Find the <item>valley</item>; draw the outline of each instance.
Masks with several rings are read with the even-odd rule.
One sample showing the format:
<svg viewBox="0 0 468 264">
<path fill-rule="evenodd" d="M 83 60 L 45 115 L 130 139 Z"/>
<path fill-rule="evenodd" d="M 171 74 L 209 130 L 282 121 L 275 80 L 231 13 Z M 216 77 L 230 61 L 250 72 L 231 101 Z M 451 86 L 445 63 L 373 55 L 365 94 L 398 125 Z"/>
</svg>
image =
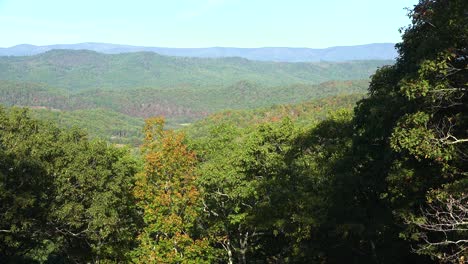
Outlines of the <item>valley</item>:
<svg viewBox="0 0 468 264">
<path fill-rule="evenodd" d="M 36 117 L 56 122 L 65 127 L 77 126 L 86 129 L 92 137 L 98 137 L 115 143 L 137 145 L 141 142 L 141 129 L 144 119 L 153 116 L 166 116 L 168 128 L 180 128 L 221 111 L 263 108 L 281 104 L 291 105 L 331 97 L 366 93 L 370 75 L 378 68 L 393 61 L 365 61 L 294 63 L 252 61 L 240 58 L 203 58 L 169 57 L 147 52 L 140 52 L 117 54 L 103 54 L 92 51 L 78 50 L 52 50 L 39 55 L 19 57 L 0 57 L 0 105 L 30 107 Z"/>
<path fill-rule="evenodd" d="M 7 264 L 100 264 L 123 263 L 148 264 L 328 264 L 343 263 L 358 264 L 468 263 L 468 0 L 369 1 L 232 1 L 228 0 L 178 1 L 54 1 L 0 0 L 0 93 L 0 262 Z"/>
</svg>

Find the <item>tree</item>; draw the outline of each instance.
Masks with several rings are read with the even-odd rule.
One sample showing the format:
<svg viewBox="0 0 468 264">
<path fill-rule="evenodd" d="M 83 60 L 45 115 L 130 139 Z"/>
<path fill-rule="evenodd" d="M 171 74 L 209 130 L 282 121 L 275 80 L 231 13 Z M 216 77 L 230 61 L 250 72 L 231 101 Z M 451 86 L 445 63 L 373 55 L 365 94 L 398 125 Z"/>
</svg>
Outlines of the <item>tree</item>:
<svg viewBox="0 0 468 264">
<path fill-rule="evenodd" d="M 411 224 L 404 219 L 419 219 L 421 207 L 426 208 L 435 193 L 446 197 L 458 195 L 467 188 L 467 157 L 468 147 L 467 134 L 468 120 L 467 57 L 468 29 L 466 15 L 468 2 L 460 0 L 421 0 L 409 13 L 413 24 L 404 30 L 402 43 L 397 44 L 399 56 L 395 65 L 383 67 L 374 74 L 369 89 L 369 98 L 360 101 L 356 108 L 354 121 L 355 131 L 352 153 L 355 157 L 350 160 L 351 167 L 343 180 L 349 183 L 348 188 L 354 189 L 350 194 L 349 201 L 355 201 L 352 217 L 356 222 L 365 223 L 365 232 L 361 232 L 353 243 L 365 256 L 371 256 L 376 261 L 419 261 L 425 259 L 406 253 L 415 240 L 421 238 L 416 235 L 417 223 Z M 443 255 L 442 248 L 434 248 L 433 253 L 418 251 L 431 256 Z M 386 248 L 400 248 L 389 253 Z M 406 222 L 405 228 L 400 227 Z M 403 253 L 398 255 L 394 251 Z"/>
<path fill-rule="evenodd" d="M 132 195 L 137 167 L 135 160 L 129 154 L 127 150 L 110 147 L 104 141 L 89 141 L 79 133 L 72 131 L 59 139 L 57 144 L 64 147 L 53 163 L 56 168 L 54 180 L 54 197 L 48 218 L 48 225 L 54 230 L 53 234 L 62 239 L 61 249 L 69 259 L 79 262 L 89 261 L 98 262 L 107 260 L 114 261 L 128 261 L 128 253 L 134 246 L 134 239 L 141 221 L 136 209 L 135 200 Z"/>
<path fill-rule="evenodd" d="M 349 147 L 350 139 L 350 114 L 343 111 L 330 115 L 329 120 L 316 124 L 309 128 L 300 129 L 287 119 L 241 129 L 227 122 L 211 126 L 211 133 L 194 141 L 200 160 L 198 182 L 202 190 L 206 225 L 213 240 L 217 242 L 218 247 L 225 250 L 224 259 L 227 263 L 272 262 L 300 262 L 323 261 L 321 253 L 324 236 L 320 236 L 321 229 L 327 218 L 333 179 L 332 169 Z"/>
<path fill-rule="evenodd" d="M 446 0 L 434 1 L 420 1 L 410 13 L 413 20 L 412 25 L 405 30 L 402 43 L 398 46 L 400 53 L 398 67 L 405 71 L 398 84 L 401 93 L 408 102 L 407 111 L 398 121 L 393 131 L 390 141 L 392 149 L 401 155 L 401 167 L 414 175 L 420 174 L 420 185 L 425 192 L 427 203 L 415 203 L 412 211 L 400 210 L 396 212 L 405 219 L 411 218 L 420 219 L 413 224 L 421 229 L 421 216 L 424 222 L 429 223 L 442 220 L 433 219 L 432 211 L 437 207 L 445 212 L 454 197 L 462 197 L 468 185 L 468 166 L 467 162 L 468 144 L 468 54 L 466 48 L 468 41 L 468 23 L 466 16 L 468 5 L 466 1 L 450 1 Z M 437 236 L 437 230 L 426 230 L 427 234 L 421 237 L 416 235 L 412 238 L 422 239 L 419 247 L 434 250 L 420 250 L 416 252 L 438 257 L 451 254 L 451 248 L 433 247 L 426 237 Z M 397 172 L 391 181 L 392 185 L 401 185 L 401 179 Z M 415 210 L 419 204 L 424 208 L 422 213 Z M 435 205 L 430 201 L 438 201 L 443 205 Z M 462 237 L 468 235 L 466 230 L 461 233 Z M 404 195 L 411 192 L 399 190 Z M 423 164 L 428 167 L 422 169 Z M 442 202 L 440 197 L 445 197 Z"/>
<path fill-rule="evenodd" d="M 199 220 L 200 198 L 199 191 L 194 183 L 196 178 L 195 171 L 196 160 L 195 153 L 189 150 L 184 143 L 184 134 L 163 130 L 164 122 L 163 118 L 151 118 L 146 120 L 145 131 L 145 140 L 142 149 L 145 156 L 145 167 L 143 172 L 138 175 L 134 193 L 138 201 L 138 206 L 143 211 L 144 228 L 138 236 L 139 247 L 134 252 L 136 262 L 148 263 L 209 263 L 214 256 L 208 240 L 201 236 L 198 224 Z"/>
<path fill-rule="evenodd" d="M 112 147 L 101 141 L 88 141 L 86 134 L 78 130 L 62 130 L 51 124 L 32 119 L 27 110 L 14 108 L 8 110 L 0 109 L 0 245 L 0 258 L 8 262 L 41 262 L 58 260 L 80 262 L 121 261 L 127 260 L 126 255 L 132 248 L 132 242 L 138 221 L 131 193 L 136 165 L 126 150 Z"/>
<path fill-rule="evenodd" d="M 463 194 L 459 197 L 438 197 L 434 200 L 428 202 L 427 208 L 421 209 L 421 217 L 418 219 L 407 219 L 407 223 L 413 225 L 417 225 L 417 235 L 419 239 L 423 241 L 414 251 L 418 253 L 432 255 L 442 262 L 447 263 L 465 262 L 468 252 L 468 241 L 467 237 L 468 231 L 468 194 Z"/>
<path fill-rule="evenodd" d="M 230 263 L 242 263 L 248 259 L 247 254 L 252 250 L 258 235 L 255 229 L 247 220 L 255 204 L 254 191 L 251 179 L 247 178 L 240 170 L 240 157 L 244 150 L 244 138 L 241 134 L 248 133 L 229 124 L 210 126 L 210 134 L 206 137 L 193 141 L 192 144 L 199 154 L 199 164 L 197 168 L 199 176 L 197 183 L 202 190 L 203 214 L 210 238 L 218 248 L 222 249 L 225 253 L 220 260 Z"/>
<path fill-rule="evenodd" d="M 45 161 L 40 157 L 46 153 L 41 150 L 50 143 L 47 136 L 53 136 L 57 131 L 51 127 L 43 127 L 41 123 L 35 120 L 30 120 L 25 111 L 16 111 L 10 112 L 0 107 L 0 258 L 6 261 L 17 262 L 23 262 L 33 261 L 33 256 L 27 255 L 30 251 L 41 247 L 43 242 L 47 237 L 45 228 L 47 221 L 48 210 L 53 192 L 49 187 L 53 184 L 53 179 L 45 167 Z M 37 140 L 33 141 L 29 138 L 37 136 Z M 54 149 L 51 147 L 46 150 Z"/>
</svg>

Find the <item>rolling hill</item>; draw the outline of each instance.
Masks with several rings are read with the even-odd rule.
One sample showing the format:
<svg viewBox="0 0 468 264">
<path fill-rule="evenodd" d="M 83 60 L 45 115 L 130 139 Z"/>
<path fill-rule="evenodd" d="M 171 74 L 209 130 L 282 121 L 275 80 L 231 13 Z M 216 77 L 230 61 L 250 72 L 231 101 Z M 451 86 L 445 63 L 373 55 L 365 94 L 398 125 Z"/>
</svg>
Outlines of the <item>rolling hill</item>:
<svg viewBox="0 0 468 264">
<path fill-rule="evenodd" d="M 286 117 L 291 119 L 299 125 L 307 126 L 324 119 L 330 111 L 335 111 L 339 109 L 346 109 L 351 110 L 357 101 L 363 98 L 364 94 L 350 94 L 348 95 L 334 96 L 293 104 L 284 104 L 252 109 L 247 109 L 227 110 L 211 114 L 195 122 L 189 126 L 177 126 L 173 119 L 169 119 L 168 128 L 181 128 L 192 138 L 197 138 L 207 136 L 213 128 L 220 125 L 227 124 L 242 128 L 253 128 L 260 124 L 267 122 L 274 122 Z M 59 126 L 68 128 L 73 127 L 78 127 L 88 132 L 91 137 L 96 137 L 101 138 L 113 143 L 137 146 L 141 143 L 142 137 L 142 128 L 144 124 L 143 118 L 131 116 L 117 112 L 111 109 L 87 109 L 64 111 L 41 107 L 31 107 L 34 116 L 40 119 L 57 123 Z"/>
<path fill-rule="evenodd" d="M 329 113 L 337 110 L 344 109 L 351 111 L 355 105 L 357 101 L 365 97 L 361 92 L 360 94 L 352 94 L 337 96 L 332 96 L 324 98 L 311 100 L 294 104 L 287 104 L 275 105 L 268 107 L 263 107 L 254 109 L 232 110 L 227 110 L 212 114 L 207 117 L 202 119 L 183 129 L 189 137 L 194 138 L 208 137 L 212 129 L 222 125 L 230 125 L 239 128 L 243 128 L 252 129 L 263 123 L 280 121 L 284 118 L 289 118 L 299 126 L 309 126 L 317 122 L 325 119 Z"/>
<path fill-rule="evenodd" d="M 54 50 L 39 55 L 19 57 L 0 57 L 0 80 L 43 83 L 49 86 L 75 91 L 86 89 L 106 88 L 115 90 L 127 88 L 142 87 L 165 89 L 194 89 L 212 87 L 225 87 L 243 80 L 260 83 L 264 86 L 275 86 L 297 84 L 316 84 L 333 80 L 350 80 L 367 79 L 380 66 L 393 63 L 390 61 L 358 61 L 334 63 L 327 62 L 315 63 L 260 62 L 239 58 L 195 58 L 162 56 L 154 53 L 145 52 L 118 54 L 103 54 L 92 51 Z"/>
<path fill-rule="evenodd" d="M 259 84 L 246 81 L 241 81 L 225 88 L 191 89 L 177 89 L 173 90 L 163 89 L 137 88 L 118 90 L 86 90 L 78 92 L 72 92 L 62 89 L 48 87 L 44 84 L 7 81 L 0 81 L 0 104 L 6 106 L 17 106 L 30 107 L 38 118 L 54 121 L 65 127 L 77 126 L 86 129 L 91 136 L 103 138 L 115 143 L 122 143 L 135 145 L 139 142 L 144 118 L 152 116 L 166 116 L 169 128 L 179 128 L 220 111 L 236 111 L 245 118 L 255 116 L 260 116 L 264 114 L 254 114 L 257 108 L 277 107 L 275 105 L 296 104 L 306 101 L 314 101 L 339 95 L 345 97 L 354 94 L 364 94 L 368 85 L 368 80 L 359 80 L 355 81 L 331 81 L 316 85 L 307 85 L 299 84 L 288 86 L 264 87 Z M 346 105 L 345 100 L 339 100 L 335 105 L 339 107 Z M 317 111 L 315 107 L 310 110 Z"/>
<path fill-rule="evenodd" d="M 141 135 L 141 128 L 144 118 L 155 116 L 165 116 L 168 122 L 168 127 L 179 128 L 218 112 L 244 110 L 295 104 L 337 96 L 362 95 L 367 91 L 369 76 L 379 67 L 394 61 L 365 61 L 301 63 L 253 61 L 242 58 L 197 58 L 164 56 L 149 52 L 142 52 L 115 54 L 105 54 L 87 50 L 53 50 L 38 55 L 15 57 L 0 57 L 0 104 L 7 106 L 22 106 L 32 108 L 35 114 L 42 119 L 54 120 L 66 127 L 77 126 L 87 129 L 92 136 L 101 137 L 115 143 L 137 144 Z M 251 116 L 254 120 L 263 114 L 250 112 L 240 112 L 240 115 Z M 347 101 L 339 99 L 336 108 Z"/>
<path fill-rule="evenodd" d="M 315 85 L 309 85 L 299 84 L 287 86 L 264 87 L 259 84 L 246 81 L 241 81 L 224 88 L 188 89 L 178 89 L 172 90 L 164 89 L 136 88 L 120 90 L 86 90 L 79 92 L 71 92 L 63 89 L 51 88 L 43 84 L 31 83 L 23 83 L 11 81 L 0 81 L 0 103 L 9 106 L 29 106 L 64 111 L 71 111 L 96 108 L 107 109 L 130 116 L 144 118 L 152 116 L 163 115 L 172 120 L 177 120 L 183 123 L 191 122 L 212 113 L 229 109 L 251 109 L 280 104 L 295 103 L 332 96 L 366 92 L 368 80 L 358 80 L 356 81 L 331 81 Z"/>
</svg>

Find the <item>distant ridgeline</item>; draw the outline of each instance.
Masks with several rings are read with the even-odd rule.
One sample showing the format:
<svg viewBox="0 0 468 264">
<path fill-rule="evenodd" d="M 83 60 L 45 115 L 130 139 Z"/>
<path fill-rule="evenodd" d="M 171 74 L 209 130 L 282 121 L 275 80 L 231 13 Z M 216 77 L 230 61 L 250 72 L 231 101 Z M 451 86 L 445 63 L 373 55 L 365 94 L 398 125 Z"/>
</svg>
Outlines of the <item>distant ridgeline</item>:
<svg viewBox="0 0 468 264">
<path fill-rule="evenodd" d="M 321 49 L 278 47 L 248 48 L 214 47 L 208 48 L 173 48 L 151 47 L 136 46 L 101 43 L 80 43 L 76 44 L 63 44 L 40 46 L 22 44 L 7 48 L 0 48 L 0 56 L 19 56 L 34 55 L 57 49 L 82 50 L 89 50 L 103 53 L 112 54 L 135 52 L 154 52 L 162 55 L 207 58 L 236 57 L 246 58 L 251 60 L 270 61 L 298 62 L 305 61 L 338 61 L 361 60 L 392 60 L 396 58 L 397 52 L 393 43 L 379 43 L 362 45 L 333 47 Z"/>
<path fill-rule="evenodd" d="M 119 143 L 139 144 L 143 119 L 153 116 L 165 116 L 168 120 L 168 126 L 174 128 L 187 124 L 216 112 L 232 109 L 251 109 L 282 104 L 293 104 L 333 96 L 365 93 L 368 86 L 368 78 L 376 69 L 394 61 L 361 61 L 305 63 L 271 62 L 252 61 L 240 58 L 203 58 L 169 57 L 147 52 L 116 54 L 103 54 L 92 51 L 54 50 L 39 55 L 19 57 L 0 57 L 0 104 L 7 106 L 25 106 L 33 108 L 39 117 L 56 121 L 65 126 L 80 126 L 88 129 L 89 133 Z"/>
</svg>

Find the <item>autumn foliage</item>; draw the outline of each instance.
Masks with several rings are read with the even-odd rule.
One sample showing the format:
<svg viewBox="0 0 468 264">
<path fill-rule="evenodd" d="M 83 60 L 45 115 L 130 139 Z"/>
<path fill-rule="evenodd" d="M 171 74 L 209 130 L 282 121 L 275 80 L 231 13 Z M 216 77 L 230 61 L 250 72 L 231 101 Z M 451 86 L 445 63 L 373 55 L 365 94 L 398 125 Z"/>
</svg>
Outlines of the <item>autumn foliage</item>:
<svg viewBox="0 0 468 264">
<path fill-rule="evenodd" d="M 199 192 L 194 184 L 195 176 L 194 170 L 196 162 L 195 153 L 189 150 L 184 143 L 184 135 L 170 130 L 164 132 L 164 118 L 151 118 L 146 121 L 145 130 L 145 140 L 142 150 L 145 156 L 145 167 L 143 172 L 138 175 L 134 195 L 139 200 L 138 205 L 143 212 L 143 217 L 145 225 L 138 237 L 139 246 L 135 251 L 135 258 L 137 262 L 144 263 L 198 263 L 209 262 L 207 253 L 210 249 L 208 241 L 197 236 L 197 224 Z"/>
</svg>

